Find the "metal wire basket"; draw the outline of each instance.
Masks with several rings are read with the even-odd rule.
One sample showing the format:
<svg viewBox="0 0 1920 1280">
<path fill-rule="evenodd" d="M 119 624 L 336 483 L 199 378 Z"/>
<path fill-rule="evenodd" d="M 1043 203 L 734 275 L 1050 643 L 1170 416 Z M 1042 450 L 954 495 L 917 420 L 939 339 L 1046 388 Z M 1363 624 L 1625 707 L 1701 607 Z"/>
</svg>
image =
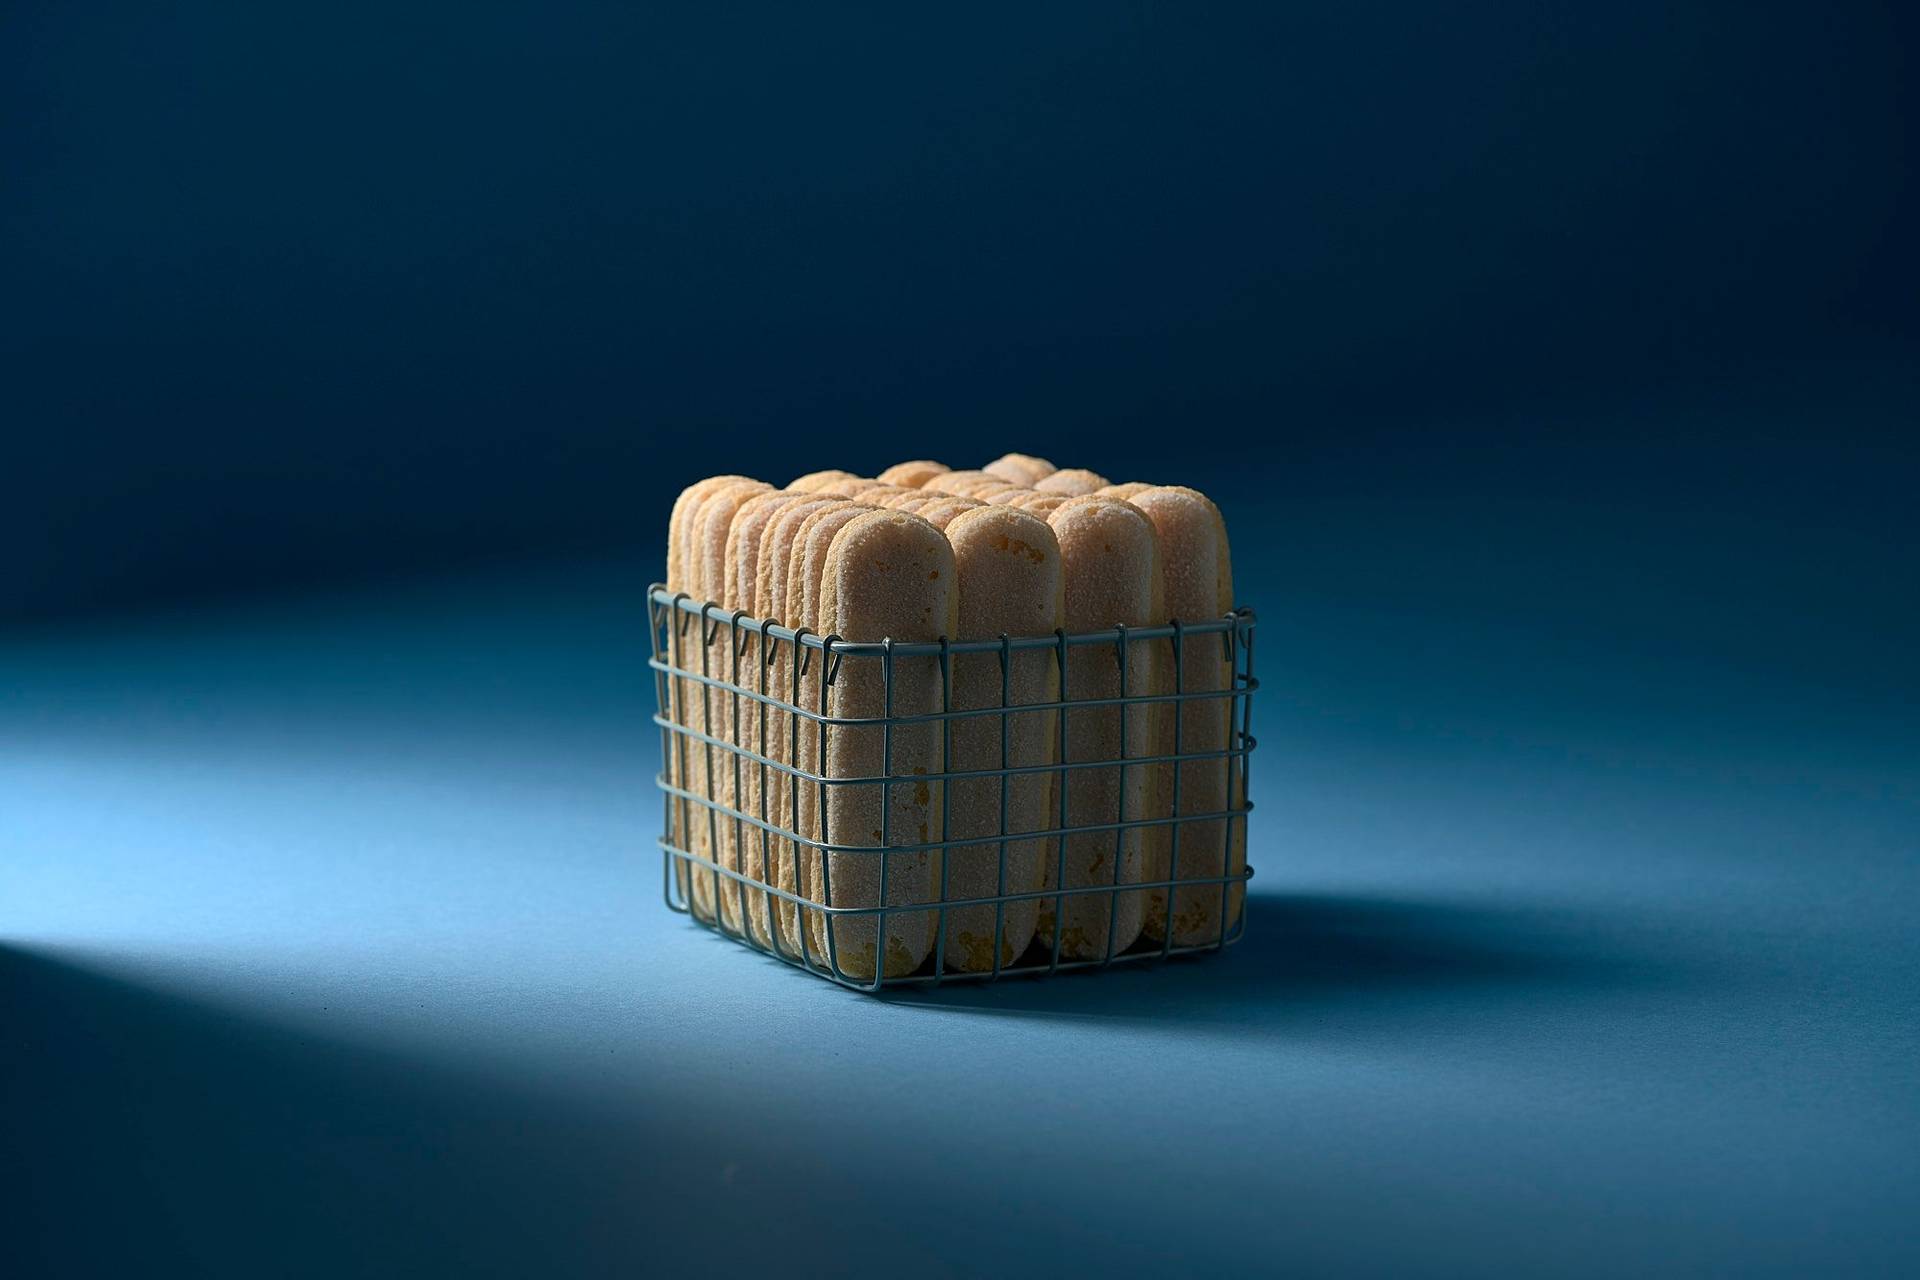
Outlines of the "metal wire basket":
<svg viewBox="0 0 1920 1280">
<path fill-rule="evenodd" d="M 917 643 L 853 642 L 778 625 L 653 585 L 648 594 L 662 760 L 664 894 L 669 907 L 743 944 L 850 988 L 992 980 L 1220 950 L 1243 937 L 1250 756 L 1254 613 L 1242 608 L 1213 620 L 1085 633 Z M 830 715 L 829 691 L 845 680 L 874 680 L 880 715 Z M 879 739 L 879 772 L 838 772 L 832 735 Z M 1118 752 L 1076 751 L 1071 718 L 1119 722 Z M 1022 664 L 1047 663 L 1052 700 L 1011 701 L 1012 673 Z M 1009 750 L 1016 719 L 1052 734 L 1045 760 L 1018 764 Z M 983 705 L 956 706 L 955 669 L 966 663 L 974 690 L 997 663 L 999 696 Z M 853 834 L 833 829 L 861 787 L 877 799 L 878 827 Z M 1120 798 L 1093 815 L 1069 805 L 1096 778 Z M 928 816 L 911 842 L 895 842 L 894 823 L 913 797 Z M 1111 839 L 1111 878 L 1068 868 L 1069 850 L 1092 850 L 1096 870 Z M 914 682 L 928 693 L 922 710 L 896 708 L 896 693 Z M 1130 751 L 1129 716 L 1152 727 L 1146 752 Z M 900 764 L 910 734 L 936 768 Z M 956 794 L 977 829 L 955 831 Z M 1035 789 L 1049 796 L 1047 819 L 1034 825 Z M 1190 723 L 1203 703 L 1216 709 L 1198 736 Z M 956 758 L 955 727 L 971 745 L 972 759 Z M 1210 643 L 1221 646 L 1221 659 L 1194 664 Z M 1191 680 L 1190 669 L 1217 670 L 1219 678 Z"/>
</svg>

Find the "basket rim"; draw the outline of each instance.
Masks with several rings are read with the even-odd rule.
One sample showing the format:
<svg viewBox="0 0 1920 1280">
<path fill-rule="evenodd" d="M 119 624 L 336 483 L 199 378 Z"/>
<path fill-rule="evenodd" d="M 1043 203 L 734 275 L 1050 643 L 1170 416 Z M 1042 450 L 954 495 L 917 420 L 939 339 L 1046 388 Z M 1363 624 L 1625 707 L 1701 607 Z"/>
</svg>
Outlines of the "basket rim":
<svg viewBox="0 0 1920 1280">
<path fill-rule="evenodd" d="M 1098 631 L 1073 633 L 1061 631 L 1035 636 L 1007 636 L 982 640 L 895 641 L 890 637 L 875 641 L 850 641 L 836 635 L 823 636 L 807 628 L 793 629 L 711 601 L 701 602 L 685 591 L 672 591 L 657 581 L 649 586 L 648 599 L 656 628 L 668 612 L 677 613 L 681 631 L 697 617 L 704 623 L 703 643 L 710 643 L 722 624 L 736 629 L 744 645 L 747 635 L 758 634 L 838 657 L 937 657 L 950 654 L 994 653 L 1066 646 L 1072 647 L 1156 639 L 1177 639 L 1196 634 L 1221 634 L 1225 644 L 1253 627 L 1258 618 L 1252 609 L 1241 605 L 1218 618 L 1135 627 L 1123 625 Z"/>
</svg>

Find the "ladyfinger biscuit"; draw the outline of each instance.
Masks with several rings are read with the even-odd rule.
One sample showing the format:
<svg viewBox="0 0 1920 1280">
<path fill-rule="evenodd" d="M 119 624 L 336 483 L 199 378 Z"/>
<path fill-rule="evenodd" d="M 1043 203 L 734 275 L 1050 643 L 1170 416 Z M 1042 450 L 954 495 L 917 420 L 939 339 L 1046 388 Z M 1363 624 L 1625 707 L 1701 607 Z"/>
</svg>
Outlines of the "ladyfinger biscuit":
<svg viewBox="0 0 1920 1280">
<path fill-rule="evenodd" d="M 701 502 L 693 520 L 693 538 L 687 550 L 689 572 L 697 598 L 732 609 L 725 599 L 727 544 L 733 521 L 742 507 L 758 495 L 773 492 L 763 481 L 741 481 L 715 489 Z M 702 743 L 694 754 L 695 792 L 702 792 L 716 804 L 732 807 L 733 756 L 725 747 Z M 692 851 L 726 867 L 737 845 L 734 819 L 711 810 L 694 816 Z M 691 708 L 698 717 L 692 727 L 724 743 L 729 741 L 737 696 L 701 683 Z M 688 666 L 721 681 L 730 675 L 734 639 L 731 626 L 721 616 L 704 653 L 691 654 Z M 717 871 L 696 867 L 692 879 L 694 910 L 703 919 L 712 919 L 715 898 L 733 883 Z"/>
<path fill-rule="evenodd" d="M 668 540 L 666 585 L 671 591 L 685 590 L 684 548 L 687 524 L 697 506 L 709 493 L 728 484 L 749 481 L 749 477 L 729 474 L 706 478 L 686 487 L 677 498 L 671 511 Z"/>
<path fill-rule="evenodd" d="M 722 475 L 703 480 L 687 488 L 676 503 L 670 521 L 668 556 L 668 584 L 676 591 L 684 591 L 697 603 L 705 603 L 709 598 L 701 583 L 701 562 L 696 550 L 703 506 L 713 495 L 740 485 L 768 488 L 761 482 L 737 475 Z M 696 768 L 695 761 L 704 759 L 704 749 L 685 736 L 679 736 L 675 780 L 681 787 L 698 792 L 704 787 L 704 767 Z M 699 671 L 701 626 L 690 619 L 683 632 L 680 619 L 675 619 L 672 639 L 675 665 L 690 671 Z M 692 678 L 675 678 L 675 723 L 698 729 L 701 721 L 701 684 Z M 687 800 L 676 802 L 676 842 L 679 848 L 691 850 L 692 828 L 697 806 Z M 683 873 L 680 882 L 684 894 L 689 886 Z M 683 862 L 678 869 L 685 874 L 689 866 Z"/>
<path fill-rule="evenodd" d="M 723 603 L 731 610 L 739 608 L 755 619 L 766 616 L 768 602 L 761 597 L 759 568 L 762 549 L 774 521 L 782 512 L 821 501 L 816 495 L 783 491 L 757 494 L 741 506 L 728 532 Z M 759 946 L 771 945 L 767 895 L 739 881 L 722 884 L 721 917 L 729 929 L 740 931 L 743 919 Z M 766 832 L 747 823 L 734 822 L 733 839 L 721 846 L 722 865 L 763 882 L 772 882 L 771 842 Z M 740 758 L 721 781 L 722 793 L 739 812 L 765 820 L 761 812 L 766 770 L 756 762 Z M 762 661 L 767 642 L 758 632 L 738 637 L 729 657 L 728 677 L 735 680 L 731 654 L 738 654 L 738 684 L 763 693 L 769 664 Z M 737 697 L 737 722 L 727 723 L 729 738 L 747 750 L 765 755 L 764 704 L 754 699 Z"/>
<path fill-rule="evenodd" d="M 1072 496 L 1091 496 L 1112 483 L 1104 477 L 1085 469 L 1056 470 L 1031 486 L 1043 492 L 1063 493 Z"/>
<path fill-rule="evenodd" d="M 802 501 L 782 510 L 771 522 L 758 553 L 757 596 L 764 617 L 794 630 L 809 624 L 788 602 L 788 567 L 793 549 L 812 515 L 854 507 L 848 500 L 810 493 Z M 795 793 L 790 774 L 769 767 L 762 794 L 763 811 L 755 814 L 783 832 L 797 829 L 792 807 Z M 799 891 L 794 871 L 797 862 L 790 838 L 775 835 L 762 853 L 768 864 L 750 863 L 755 875 L 788 892 Z M 778 705 L 766 707 L 766 756 L 780 764 L 796 764 L 794 716 Z M 771 662 L 766 664 L 766 687 L 770 698 L 792 702 L 796 652 L 793 644 L 777 645 Z M 797 916 L 791 903 L 776 899 L 775 919 L 780 922 L 779 943 L 790 955 L 800 956 Z"/>
<path fill-rule="evenodd" d="M 878 482 L 870 478 L 848 477 L 819 484 L 809 491 L 852 499 L 862 492 L 875 486 Z"/>
<path fill-rule="evenodd" d="M 837 469 L 829 469 L 808 473 L 793 480 L 786 487 L 790 490 L 805 492 L 813 492 L 838 481 L 860 479 L 854 473 Z"/>
<path fill-rule="evenodd" d="M 1080 496 L 1059 506 L 1048 519 L 1060 545 L 1064 568 L 1067 631 L 1088 632 L 1158 623 L 1163 614 L 1159 552 L 1154 528 L 1142 512 L 1123 502 Z M 1142 927 L 1143 893 L 1083 893 L 1041 901 L 1038 938 L 1050 944 L 1057 905 L 1061 955 L 1077 959 L 1102 958 L 1122 951 L 1136 939 Z M 1147 767 L 1065 769 L 1066 826 L 1135 821 L 1153 817 L 1153 782 Z M 1156 703 L 1064 710 L 1067 763 L 1150 755 L 1157 741 Z M 1083 833 L 1066 837 L 1052 888 L 1138 883 L 1144 871 L 1143 828 Z M 1082 645 L 1069 648 L 1062 700 L 1066 702 L 1122 696 L 1121 665 L 1113 645 Z M 1124 693 L 1130 696 L 1158 692 L 1156 645 L 1128 642 Z"/>
<path fill-rule="evenodd" d="M 1045 518 L 1071 499 L 1071 495 L 1028 490 L 1015 490 L 1004 493 L 995 493 L 994 497 L 1003 499 L 1005 503 Z"/>
<path fill-rule="evenodd" d="M 1050 635 L 1064 625 L 1064 581 L 1058 543 L 1047 522 L 1031 514 L 1001 505 L 958 511 L 945 526 L 959 578 L 959 640 L 984 640 L 1007 636 Z M 1050 829 L 1057 814 L 1052 772 L 1033 772 L 999 778 L 955 779 L 949 785 L 946 840 L 956 840 Z M 1056 712 L 1043 710 L 1015 714 L 955 718 L 951 723 L 950 771 L 1042 766 L 1058 761 Z M 1005 705 L 1049 704 L 1058 698 L 1056 655 L 1051 649 L 1011 649 L 1004 690 L 998 653 L 958 654 L 951 659 L 952 710 L 974 710 Z M 1054 860 L 1054 840 L 1042 838 L 1006 842 L 998 842 L 947 849 L 945 900 L 963 900 L 1037 891 L 1042 887 L 1044 867 Z M 1000 965 L 1014 964 L 1033 938 L 1040 903 L 1031 897 L 1003 905 L 948 908 L 944 961 L 948 970 L 976 972 L 993 968 L 996 917 L 999 913 Z M 1006 825 L 1000 828 L 1004 786 Z"/>
<path fill-rule="evenodd" d="M 922 487 L 931 476 L 946 473 L 951 469 L 944 464 L 930 460 L 913 460 L 895 464 L 882 471 L 877 478 L 880 482 L 915 488 Z"/>
<path fill-rule="evenodd" d="M 950 471 L 931 478 L 921 487 L 928 490 L 960 496 L 979 496 L 976 491 L 983 488 L 995 490 L 1009 486 L 1007 481 L 1002 478 L 980 470 Z"/>
<path fill-rule="evenodd" d="M 1053 473 L 1057 468 L 1049 460 L 1019 453 L 1008 453 L 985 466 L 983 470 L 999 476 L 1017 486 L 1031 488 L 1041 479 Z"/>
<path fill-rule="evenodd" d="M 827 788 L 824 835 L 827 842 L 864 848 L 827 855 L 825 876 L 812 888 L 811 898 L 837 908 L 930 904 L 938 899 L 940 851 L 923 849 L 899 853 L 867 852 L 937 841 L 944 781 L 914 777 L 942 770 L 942 736 L 937 720 L 891 726 L 838 724 L 831 730 L 823 770 L 828 777 L 899 776 L 901 782 Z M 930 642 L 957 630 L 958 593 L 954 557 L 946 538 L 928 522 L 903 512 L 883 511 L 857 516 L 835 534 L 822 574 L 818 612 L 821 630 L 854 641 Z M 889 914 L 816 917 L 817 943 L 826 948 L 829 928 L 840 970 L 848 977 L 903 976 L 916 970 L 933 947 L 934 911 Z M 881 658 L 849 658 L 828 690 L 828 714 L 837 718 L 927 715 L 939 712 L 943 688 L 938 657 L 894 657 L 890 682 Z"/>
<path fill-rule="evenodd" d="M 1192 488 L 1143 487 L 1127 500 L 1147 515 L 1160 537 L 1165 618 L 1190 622 L 1213 621 L 1233 609 L 1230 559 L 1224 523 L 1215 505 Z M 1174 824 L 1171 843 L 1151 850 L 1147 880 L 1239 875 L 1245 868 L 1245 824 L 1226 818 Z M 1178 814 L 1226 812 L 1238 805 L 1231 759 L 1225 757 L 1180 763 Z M 1203 697 L 1178 703 L 1179 749 L 1182 753 L 1225 751 L 1232 740 L 1232 699 Z M 1176 946 L 1200 945 L 1220 939 L 1222 894 L 1215 883 L 1176 890 L 1173 901 L 1173 939 Z M 1214 634 L 1188 637 L 1180 664 L 1180 689 L 1185 693 L 1226 691 L 1232 687 L 1232 666 Z M 1168 901 L 1163 890 L 1149 891 L 1143 931 L 1156 942 L 1166 938 Z M 1228 893 L 1227 928 L 1238 918 L 1245 888 L 1235 883 Z M 1161 732 L 1165 754 L 1173 752 L 1172 716 Z M 1170 792 L 1171 765 L 1156 766 Z"/>
<path fill-rule="evenodd" d="M 694 594 L 689 586 L 686 549 L 695 512 L 708 494 L 722 487 L 749 479 L 735 474 L 705 478 L 685 488 L 675 501 L 670 515 L 665 584 L 670 591 Z M 690 789 L 694 778 L 692 745 L 684 735 L 676 733 L 672 735 L 670 762 L 663 762 L 673 783 L 683 789 Z M 688 710 L 698 684 L 681 676 L 670 679 L 668 717 L 676 725 L 687 727 L 695 723 Z M 673 843 L 678 849 L 690 849 L 692 803 L 674 798 L 668 799 Z M 667 619 L 669 652 L 675 666 L 685 668 L 687 660 L 694 656 L 686 647 L 678 611 Z M 688 899 L 687 863 L 676 860 L 677 877 L 683 901 Z"/>
<path fill-rule="evenodd" d="M 820 494 L 804 494 L 806 501 L 784 509 L 773 519 L 763 540 L 758 560 L 756 592 L 766 617 L 790 629 L 806 625 L 805 620 L 795 616 L 787 597 L 787 570 L 792 551 L 809 518 L 822 511 L 839 509 L 855 505 L 848 500 Z"/>
<path fill-rule="evenodd" d="M 980 508 L 987 505 L 979 500 L 949 495 L 935 495 L 922 505 L 912 508 L 912 512 L 943 531 L 949 522 L 964 512 Z"/>
<path fill-rule="evenodd" d="M 821 585 L 834 537 L 851 521 L 876 509 L 849 503 L 813 514 L 802 526 L 788 557 L 786 605 L 796 628 L 805 627 L 822 637 L 832 634 L 831 628 L 822 628 L 819 607 Z M 820 842 L 820 784 L 790 777 L 782 794 L 781 824 L 809 841 Z M 781 849 L 776 872 L 781 888 L 811 897 L 818 879 L 818 852 L 788 841 Z M 795 680 L 795 666 L 789 669 L 789 701 L 813 715 L 827 714 L 823 678 L 828 668 L 819 650 L 799 655 L 809 668 L 805 676 Z M 807 774 L 822 775 L 821 724 L 813 718 L 790 714 L 789 723 L 794 766 Z M 784 913 L 779 922 L 784 942 L 792 929 L 792 950 L 800 955 L 802 944 L 797 915 L 790 904 L 782 902 Z M 828 955 L 815 943 L 823 940 L 818 918 L 810 917 L 809 955 L 817 963 L 825 964 Z"/>
<path fill-rule="evenodd" d="M 905 511 L 924 516 L 930 511 L 943 510 L 952 513 L 984 504 L 977 500 L 941 493 L 922 490 L 885 500 L 878 504 L 884 508 Z"/>
<path fill-rule="evenodd" d="M 884 505 L 885 499 L 919 493 L 918 488 L 874 481 L 870 481 L 850 496 L 852 500 L 866 502 L 875 505 Z"/>
<path fill-rule="evenodd" d="M 1110 485 L 1097 491 L 1096 496 L 1105 497 L 1123 501 L 1129 500 L 1137 493 L 1156 486 L 1146 482 L 1126 482 Z"/>
</svg>

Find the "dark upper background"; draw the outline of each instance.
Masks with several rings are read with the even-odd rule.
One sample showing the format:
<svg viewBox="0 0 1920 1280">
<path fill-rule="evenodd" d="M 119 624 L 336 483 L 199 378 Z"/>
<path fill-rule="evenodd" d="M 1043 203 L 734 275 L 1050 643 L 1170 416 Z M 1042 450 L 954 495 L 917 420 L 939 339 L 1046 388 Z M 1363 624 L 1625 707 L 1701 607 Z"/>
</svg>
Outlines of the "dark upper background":
<svg viewBox="0 0 1920 1280">
<path fill-rule="evenodd" d="M 1309 527 L 1342 502 L 1354 528 L 1465 517 L 1496 499 L 1703 511 L 1748 526 L 1866 520 L 1879 534 L 1899 507 L 1916 338 L 1913 44 L 1898 5 L 1230 6 L 907 7 L 539 5 L 72 5 L 9 4 L 0 25 L 1 618 L 42 619 L 522 557 L 651 550 L 668 496 L 699 473 L 741 469 L 768 477 L 931 454 L 968 466 L 1015 447 L 1112 472 L 1196 480 L 1250 504 L 1258 481 Z"/>
<path fill-rule="evenodd" d="M 26 1151 L 25 1271 L 229 1274 L 461 1270 L 512 1275 L 807 1264 L 761 1210 L 776 1199 L 806 1223 L 863 1210 L 870 1250 L 938 1274 L 990 1238 L 1038 1272 L 1230 1272 L 1264 1256 L 1340 1273 L 1913 1274 L 1920 831 L 1920 545 L 1912 33 L 1891 5 L 1025 6 L 686 6 L 692 17 L 564 5 L 26 4 L 0 4 L 0 1040 L 1 1151 Z M 668 496 L 700 473 L 878 466 L 907 454 L 976 463 L 1006 448 L 1207 487 L 1227 509 L 1240 597 L 1261 611 L 1249 938 L 1219 962 L 875 1004 L 702 945 L 658 906 L 644 605 Z"/>
</svg>

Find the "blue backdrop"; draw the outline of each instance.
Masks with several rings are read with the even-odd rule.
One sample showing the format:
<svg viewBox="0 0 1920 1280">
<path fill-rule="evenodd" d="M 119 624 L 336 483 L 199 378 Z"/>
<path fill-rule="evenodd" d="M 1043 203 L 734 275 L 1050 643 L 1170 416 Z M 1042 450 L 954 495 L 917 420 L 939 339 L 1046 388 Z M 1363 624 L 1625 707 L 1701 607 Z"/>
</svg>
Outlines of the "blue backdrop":
<svg viewBox="0 0 1920 1280">
<path fill-rule="evenodd" d="M 1920 614 L 1911 19 L 1891 6 L 1414 7 L 851 10 L 14 4 L 0 19 L 0 439 L 0 1175 L 0 1274 L 599 1274 L 611 1271 L 1021 1273 L 1912 1274 L 1919 1172 Z M 874 469 L 915 454 L 974 465 L 1006 449 L 1207 489 L 1227 512 L 1240 597 L 1261 613 L 1248 937 L 1208 962 L 872 1000 L 713 940 L 661 906 L 644 606 L 671 493 L 701 473 Z"/>
</svg>

